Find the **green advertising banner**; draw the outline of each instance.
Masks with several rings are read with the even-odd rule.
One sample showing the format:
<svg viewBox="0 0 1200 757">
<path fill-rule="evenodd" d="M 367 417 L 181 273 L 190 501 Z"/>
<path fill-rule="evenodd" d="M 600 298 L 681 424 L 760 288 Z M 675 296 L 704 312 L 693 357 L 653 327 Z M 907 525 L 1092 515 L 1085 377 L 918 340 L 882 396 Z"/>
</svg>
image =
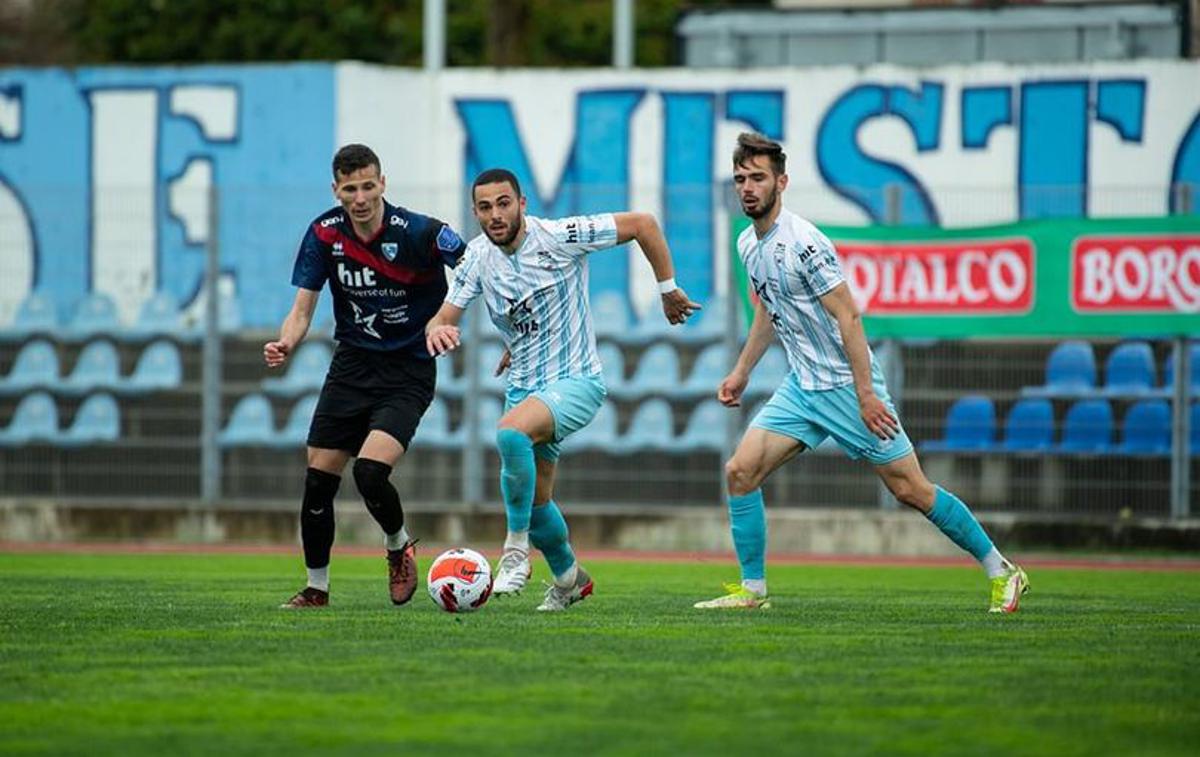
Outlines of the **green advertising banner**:
<svg viewBox="0 0 1200 757">
<path fill-rule="evenodd" d="M 1029 338 L 1200 335 L 1200 215 L 1130 219 L 1058 219 L 962 229 L 820 226 L 836 245 L 844 272 L 872 338 Z M 750 288 L 736 250 L 736 238 L 751 222 L 741 216 L 732 224 L 733 267 L 744 307 L 751 313 Z"/>
</svg>

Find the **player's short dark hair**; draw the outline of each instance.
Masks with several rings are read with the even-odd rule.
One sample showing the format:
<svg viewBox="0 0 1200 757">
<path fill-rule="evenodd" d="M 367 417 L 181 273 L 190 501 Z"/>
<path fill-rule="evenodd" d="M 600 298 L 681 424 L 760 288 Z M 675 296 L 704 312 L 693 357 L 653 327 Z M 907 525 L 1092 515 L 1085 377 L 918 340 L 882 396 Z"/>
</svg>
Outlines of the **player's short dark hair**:
<svg viewBox="0 0 1200 757">
<path fill-rule="evenodd" d="M 473 202 L 475 195 L 475 189 L 481 185 L 506 182 L 510 184 L 515 192 L 518 199 L 522 196 L 519 181 L 513 172 L 503 168 L 490 168 L 480 173 L 473 182 L 471 192 Z"/>
<path fill-rule="evenodd" d="M 339 149 L 335 155 L 332 162 L 333 175 L 335 179 L 341 174 L 348 175 L 369 166 L 374 166 L 379 174 L 382 175 L 380 159 L 372 149 L 362 144 L 355 143 L 346 145 Z"/>
<path fill-rule="evenodd" d="M 768 156 L 773 171 L 777 176 L 786 173 L 786 156 L 780 143 L 772 140 L 760 133 L 754 132 L 742 132 L 737 139 L 737 145 L 733 153 L 733 165 L 737 167 L 746 165 L 752 158 L 763 155 Z"/>
</svg>

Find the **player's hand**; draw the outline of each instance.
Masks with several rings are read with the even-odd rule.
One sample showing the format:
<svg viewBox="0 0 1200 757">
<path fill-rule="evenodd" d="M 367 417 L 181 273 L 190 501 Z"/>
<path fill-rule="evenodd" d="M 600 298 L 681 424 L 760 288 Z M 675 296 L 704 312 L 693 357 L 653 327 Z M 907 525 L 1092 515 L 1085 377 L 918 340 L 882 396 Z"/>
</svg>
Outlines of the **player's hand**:
<svg viewBox="0 0 1200 757">
<path fill-rule="evenodd" d="M 276 340 L 265 344 L 263 350 L 264 360 L 268 368 L 276 368 L 284 364 L 290 355 L 292 345 L 285 342 Z"/>
<path fill-rule="evenodd" d="M 460 330 L 457 326 L 442 324 L 427 331 L 426 337 L 427 349 L 432 356 L 437 357 L 446 354 L 460 346 L 461 342 Z"/>
<path fill-rule="evenodd" d="M 494 376 L 499 377 L 508 369 L 511 364 L 511 354 L 509 350 L 505 349 L 494 371 Z"/>
<path fill-rule="evenodd" d="M 859 399 L 861 417 L 868 430 L 873 434 L 883 440 L 890 440 L 895 438 L 899 429 L 899 422 L 882 401 L 873 393 Z"/>
<path fill-rule="evenodd" d="M 717 393 L 717 399 L 724 405 L 728 407 L 740 407 L 740 399 L 747 386 L 749 376 L 736 370 L 725 377 L 718 386 Z"/>
<path fill-rule="evenodd" d="M 664 313 L 670 324 L 683 324 L 689 316 L 701 309 L 701 305 L 690 300 L 682 288 L 677 288 L 661 296 Z"/>
</svg>

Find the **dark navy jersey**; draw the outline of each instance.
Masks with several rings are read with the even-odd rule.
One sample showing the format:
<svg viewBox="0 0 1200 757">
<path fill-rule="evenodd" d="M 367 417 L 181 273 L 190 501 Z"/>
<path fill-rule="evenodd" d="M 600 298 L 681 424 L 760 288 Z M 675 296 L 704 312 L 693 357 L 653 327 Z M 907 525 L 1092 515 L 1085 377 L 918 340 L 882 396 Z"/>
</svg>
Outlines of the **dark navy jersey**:
<svg viewBox="0 0 1200 757">
<path fill-rule="evenodd" d="M 344 209 L 340 205 L 319 216 L 310 226 L 299 249 L 292 276 L 292 285 L 319 292 L 328 280 L 333 298 L 336 341 L 378 351 L 400 350 L 417 357 L 430 358 L 425 345 L 424 327 L 440 307 L 448 289 L 443 268 L 457 266 L 466 245 L 455 231 L 443 222 L 384 202 L 383 226 L 369 241 L 358 238 Z"/>
</svg>

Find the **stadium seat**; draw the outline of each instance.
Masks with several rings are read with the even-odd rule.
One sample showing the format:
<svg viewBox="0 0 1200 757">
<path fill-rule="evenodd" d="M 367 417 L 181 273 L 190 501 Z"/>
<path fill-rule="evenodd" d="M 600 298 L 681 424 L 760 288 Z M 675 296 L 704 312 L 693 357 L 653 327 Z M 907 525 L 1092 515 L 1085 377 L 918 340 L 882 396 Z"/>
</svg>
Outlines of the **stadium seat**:
<svg viewBox="0 0 1200 757">
<path fill-rule="evenodd" d="M 1154 390 L 1156 383 L 1154 355 L 1150 345 L 1142 340 L 1118 344 L 1110 354 L 1105 364 L 1105 382 L 1103 393 L 1111 397 L 1119 396 L 1144 395 Z"/>
<path fill-rule="evenodd" d="M 673 448 L 680 452 L 722 452 L 725 446 L 726 426 L 732 411 L 714 399 L 708 399 L 698 404 L 690 416 L 683 432 L 674 442 Z"/>
<path fill-rule="evenodd" d="M 1200 457 L 1200 401 L 1192 405 L 1190 421 L 1190 455 L 1194 457 Z"/>
<path fill-rule="evenodd" d="M 1004 435 L 1001 446 L 1007 452 L 1033 452 L 1049 450 L 1053 445 L 1054 437 L 1054 416 L 1052 404 L 1049 400 L 1041 398 L 1030 398 L 1020 400 L 1011 408 L 1005 422 Z"/>
<path fill-rule="evenodd" d="M 1021 392 L 1027 396 L 1058 397 L 1084 396 L 1092 394 L 1096 391 L 1097 372 L 1094 352 L 1091 343 L 1079 341 L 1065 341 L 1058 345 L 1051 353 L 1047 360 L 1045 385 L 1035 387 L 1027 387 Z"/>
<path fill-rule="evenodd" d="M 319 397 L 318 393 L 311 393 L 299 399 L 293 406 L 283 427 L 269 442 L 269 446 L 277 448 L 292 448 L 305 446 L 310 425 Z"/>
<path fill-rule="evenodd" d="M 4 338 L 15 341 L 36 335 L 56 335 L 59 329 L 57 308 L 50 296 L 32 291 L 19 305 L 11 325 L 3 330 Z"/>
<path fill-rule="evenodd" d="M 944 436 L 943 440 L 926 442 L 922 445 L 923 449 L 931 451 L 962 452 L 988 451 L 993 449 L 996 429 L 995 406 L 990 398 L 977 395 L 962 397 L 953 403 L 947 413 L 944 428 Z"/>
<path fill-rule="evenodd" d="M 450 414 L 445 402 L 439 397 L 435 397 L 427 409 L 420 422 L 412 441 L 412 447 L 420 449 L 444 449 L 458 447 L 464 442 L 464 434 L 453 434 L 450 429 Z"/>
<path fill-rule="evenodd" d="M 22 346 L 16 356 L 11 370 L 0 382 L 0 394 L 20 394 L 36 388 L 56 386 L 60 379 L 60 370 L 57 352 L 51 343 L 43 339 L 35 339 Z"/>
<path fill-rule="evenodd" d="M 1104 454 L 1112 451 L 1111 443 L 1113 428 L 1113 416 L 1111 406 L 1107 400 L 1093 399 L 1076 402 L 1068 409 L 1063 425 L 1062 439 L 1056 450 L 1066 453 L 1095 454 Z"/>
<path fill-rule="evenodd" d="M 179 336 L 183 331 L 181 314 L 178 301 L 170 292 L 159 291 L 143 303 L 136 320 L 125 333 L 132 338 L 147 339 L 162 336 Z"/>
<path fill-rule="evenodd" d="M 243 397 L 235 406 L 226 426 L 218 435 L 219 444 L 223 447 L 259 446 L 270 446 L 275 436 L 274 419 L 272 407 L 265 396 L 255 393 Z"/>
<path fill-rule="evenodd" d="M 779 345 L 773 345 L 768 349 L 752 372 L 745 395 L 758 397 L 769 395 L 774 393 L 786 378 L 790 370 L 785 351 Z"/>
<path fill-rule="evenodd" d="M 1200 394 L 1200 342 L 1190 342 L 1187 348 L 1190 372 L 1190 394 Z M 1174 389 L 1176 373 L 1175 368 L 1175 352 L 1173 348 L 1168 355 L 1164 367 L 1164 392 L 1169 393 Z"/>
<path fill-rule="evenodd" d="M 590 423 L 578 432 L 565 440 L 562 448 L 566 451 L 598 450 L 610 453 L 616 453 L 618 449 L 618 421 L 616 408 L 611 402 L 605 401 L 598 410 L 596 415 Z"/>
<path fill-rule="evenodd" d="M 672 395 L 684 398 L 710 396 L 715 396 L 718 385 L 733 365 L 723 344 L 714 344 L 704 349 L 698 356 L 686 381 Z"/>
<path fill-rule="evenodd" d="M 108 393 L 98 393 L 87 397 L 79 407 L 72 423 L 56 440 L 59 445 L 73 447 L 116 441 L 120 438 L 121 432 L 120 412 L 116 400 Z"/>
<path fill-rule="evenodd" d="M 309 341 L 303 343 L 285 366 L 285 372 L 283 376 L 265 378 L 262 382 L 263 391 L 272 396 L 281 397 L 292 397 L 321 388 L 332 360 L 333 351 L 328 344 L 320 341 Z"/>
<path fill-rule="evenodd" d="M 455 367 L 456 357 L 465 366 L 466 353 L 457 356 L 451 355 L 437 359 L 436 363 L 437 369 L 437 382 L 436 389 L 438 394 L 454 397 L 461 397 L 467 390 L 469 382 L 466 371 L 456 372 Z"/>
<path fill-rule="evenodd" d="M 99 335 L 116 336 L 123 331 L 114 302 L 109 296 L 98 292 L 93 292 L 79 301 L 65 331 L 65 336 L 72 339 L 83 341 Z"/>
<path fill-rule="evenodd" d="M 598 346 L 598 354 L 602 365 L 603 377 L 606 386 L 609 392 L 615 395 L 623 392 L 625 384 L 625 372 L 624 355 L 619 345 L 613 342 L 601 342 Z"/>
<path fill-rule="evenodd" d="M 52 397 L 46 392 L 38 391 L 26 395 L 19 402 L 8 426 L 0 431 L 0 446 L 20 446 L 31 443 L 55 441 L 59 435 L 57 407 Z"/>
<path fill-rule="evenodd" d="M 679 370 L 678 357 L 674 347 L 670 343 L 661 342 L 653 345 L 641 355 L 634 374 L 619 391 L 610 390 L 614 396 L 639 397 L 654 394 L 669 394 L 675 391 L 679 384 Z"/>
<path fill-rule="evenodd" d="M 1169 454 L 1171 449 L 1171 412 L 1169 404 L 1162 400 L 1144 400 L 1131 405 L 1124 418 L 1121 441 L 1117 446 L 1116 451 L 1123 454 L 1148 455 L 1160 455 Z"/>
<path fill-rule="evenodd" d="M 622 293 L 614 291 L 602 291 L 591 298 L 590 308 L 597 337 L 612 339 L 619 342 L 626 341 L 630 336 L 633 326 L 630 315 L 630 310 L 627 297 Z"/>
<path fill-rule="evenodd" d="M 727 328 L 728 298 L 714 298 L 702 304 L 702 309 L 688 319 L 682 327 L 677 327 L 670 331 L 670 337 L 673 341 L 681 343 L 700 343 L 719 340 L 723 337 Z"/>
<path fill-rule="evenodd" d="M 507 372 L 499 376 L 495 376 L 495 370 L 504 352 L 504 346 L 493 342 L 485 342 L 478 345 L 479 353 L 479 362 L 477 366 L 480 390 L 503 396 L 506 390 Z"/>
<path fill-rule="evenodd" d="M 107 339 L 100 339 L 87 344 L 80 353 L 73 370 L 60 384 L 59 389 L 66 393 L 80 395 L 99 389 L 113 390 L 121 386 L 120 359 L 115 345 Z"/>
<path fill-rule="evenodd" d="M 181 386 L 183 377 L 182 360 L 179 350 L 174 343 L 165 339 L 160 339 L 149 344 L 142 352 L 132 373 L 122 384 L 122 391 L 134 394 L 146 393 L 177 388 Z"/>
<path fill-rule="evenodd" d="M 673 425 L 674 421 L 671 407 L 665 400 L 654 398 L 640 404 L 635 411 L 629 427 L 619 443 L 621 453 L 630 454 L 646 451 L 672 451 L 674 439 Z"/>
</svg>

